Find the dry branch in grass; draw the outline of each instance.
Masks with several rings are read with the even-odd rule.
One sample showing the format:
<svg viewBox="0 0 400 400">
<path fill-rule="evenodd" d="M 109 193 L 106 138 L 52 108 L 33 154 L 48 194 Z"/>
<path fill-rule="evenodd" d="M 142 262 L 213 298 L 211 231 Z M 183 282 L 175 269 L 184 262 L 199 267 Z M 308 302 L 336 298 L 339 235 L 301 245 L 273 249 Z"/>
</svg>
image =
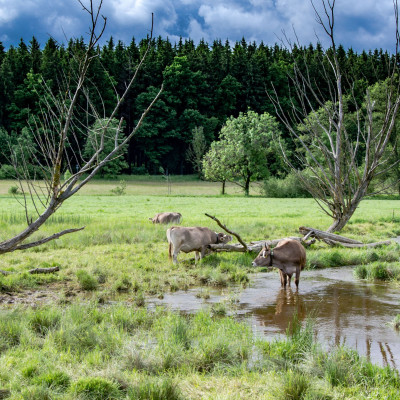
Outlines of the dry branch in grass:
<svg viewBox="0 0 400 400">
<path fill-rule="evenodd" d="M 370 243 L 365 243 L 339 235 L 328 232 L 323 231 L 313 228 L 304 227 L 300 227 L 299 230 L 304 235 L 304 238 L 313 237 L 318 240 L 322 240 L 329 245 L 339 245 L 350 248 L 375 247 L 385 245 L 389 245 L 393 242 L 390 240 L 385 241 Z"/>
<path fill-rule="evenodd" d="M 247 246 L 247 245 L 240 236 L 240 235 L 230 230 L 224 225 L 219 221 L 219 219 L 214 216 L 208 215 L 210 214 L 205 213 L 206 216 L 216 221 L 219 226 L 228 233 L 236 237 L 243 247 L 245 252 L 248 251 Z"/>
<path fill-rule="evenodd" d="M 57 265 L 56 267 L 42 268 L 35 268 L 28 271 L 31 274 L 50 273 L 53 273 L 59 271 L 59 267 Z"/>
<path fill-rule="evenodd" d="M 299 240 L 306 248 L 313 244 L 314 244 L 316 240 L 321 240 L 331 246 L 338 245 L 350 248 L 376 247 L 384 245 L 389 245 L 393 242 L 389 240 L 372 243 L 363 243 L 353 239 L 323 231 L 314 228 L 300 227 L 299 230 L 305 237 L 289 237 L 277 239 L 253 241 L 247 244 L 243 241 L 239 234 L 229 229 L 223 224 L 217 218 L 206 213 L 205 215 L 216 221 L 220 227 L 230 234 L 234 235 L 241 244 L 213 244 L 209 245 L 210 249 L 216 252 L 259 252 L 265 244 L 271 246 L 275 246 L 282 240 L 286 239 Z"/>
</svg>

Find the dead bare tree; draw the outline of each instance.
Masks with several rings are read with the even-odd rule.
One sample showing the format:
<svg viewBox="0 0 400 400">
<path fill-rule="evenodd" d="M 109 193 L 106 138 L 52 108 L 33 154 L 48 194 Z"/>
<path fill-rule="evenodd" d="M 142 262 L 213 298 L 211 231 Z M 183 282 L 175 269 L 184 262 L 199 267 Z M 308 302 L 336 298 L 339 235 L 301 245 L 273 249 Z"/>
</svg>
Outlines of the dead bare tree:
<svg viewBox="0 0 400 400">
<path fill-rule="evenodd" d="M 39 229 L 62 205 L 68 199 L 74 195 L 94 177 L 102 167 L 115 158 L 140 127 L 144 119 L 162 92 L 162 87 L 141 115 L 135 127 L 126 136 L 122 135 L 122 119 L 115 125 L 115 118 L 121 105 L 124 101 L 142 66 L 151 45 L 153 26 L 152 26 L 147 48 L 135 69 L 130 80 L 126 84 L 124 92 L 120 95 L 115 91 L 115 105 L 110 115 L 104 115 L 104 110 L 96 109 L 91 99 L 91 93 L 88 87 L 88 71 L 91 64 L 98 55 L 97 47 L 106 27 L 106 18 L 101 15 L 102 0 L 95 6 L 95 0 L 77 0 L 87 14 L 90 22 L 88 43 L 84 52 L 74 58 L 78 66 L 76 77 L 64 75 L 64 85 L 60 84 L 58 93 L 52 93 L 44 81 L 42 85 L 46 94 L 41 121 L 36 123 L 32 128 L 38 152 L 30 155 L 45 173 L 44 184 L 35 180 L 28 172 L 27 161 L 23 158 L 15 168 L 23 196 L 22 204 L 25 210 L 27 227 L 15 236 L 0 243 L 0 254 L 31 248 L 43 244 L 67 234 L 81 230 L 83 227 L 75 229 L 67 229 L 42 239 L 27 243 L 22 243 Z M 90 140 L 94 151 L 84 160 L 83 151 L 79 146 L 75 128 L 80 124 L 79 129 L 89 135 L 89 126 L 77 118 L 78 112 L 82 112 L 78 99 L 83 97 L 87 105 L 86 114 L 86 121 L 90 120 L 101 121 L 101 128 L 95 131 L 95 140 Z M 71 169 L 72 162 L 79 158 L 85 161 L 75 170 Z M 66 180 L 62 180 L 63 168 L 72 172 Z M 105 142 L 113 141 L 112 149 L 105 151 Z M 78 148 L 71 154 L 71 147 Z"/>
<path fill-rule="evenodd" d="M 395 125 L 395 121 L 400 105 L 398 54 L 399 35 L 398 24 L 398 0 L 394 0 L 394 8 L 396 40 L 396 50 L 394 55 L 389 58 L 387 76 L 387 80 L 381 84 L 384 91 L 384 105 L 380 104 L 379 108 L 384 112 L 377 118 L 376 99 L 370 89 L 366 90 L 363 100 L 357 100 L 354 88 L 355 80 L 354 76 L 343 75 L 338 55 L 338 50 L 334 36 L 335 16 L 334 12 L 335 0 L 321 0 L 322 12 L 317 11 L 315 4 L 311 0 L 318 24 L 321 25 L 330 42 L 330 48 L 321 56 L 320 73 L 328 87 L 328 94 L 323 94 L 319 84 L 309 70 L 305 54 L 301 66 L 295 59 L 293 72 L 289 78 L 291 83 L 291 112 L 285 112 L 274 88 L 270 99 L 274 104 L 277 113 L 297 145 L 297 165 L 301 165 L 301 171 L 297 168 L 282 148 L 286 162 L 296 173 L 318 204 L 333 220 L 328 232 L 339 231 L 345 226 L 365 196 L 375 194 L 367 192 L 372 180 L 391 169 L 399 161 L 390 162 L 386 150 Z M 285 39 L 290 47 L 291 42 Z M 352 109 L 351 114 L 346 108 Z"/>
</svg>

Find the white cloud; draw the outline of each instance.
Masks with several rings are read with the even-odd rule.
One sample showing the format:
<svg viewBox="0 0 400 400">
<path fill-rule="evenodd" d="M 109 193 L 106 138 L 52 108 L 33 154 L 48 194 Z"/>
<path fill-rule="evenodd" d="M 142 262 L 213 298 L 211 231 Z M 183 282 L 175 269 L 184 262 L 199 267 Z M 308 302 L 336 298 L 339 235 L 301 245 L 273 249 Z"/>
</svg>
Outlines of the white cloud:
<svg viewBox="0 0 400 400">
<path fill-rule="evenodd" d="M 81 36 L 87 31 L 87 27 L 83 27 L 82 21 L 78 18 L 72 16 L 60 15 L 56 13 L 52 13 L 46 18 L 45 23 L 47 31 L 50 35 L 60 39 L 65 39 L 64 34 L 67 39 Z"/>
<path fill-rule="evenodd" d="M 190 38 L 193 39 L 195 43 L 199 42 L 202 38 L 203 39 L 207 42 L 208 42 L 213 39 L 209 38 L 208 32 L 204 31 L 201 25 L 197 20 L 193 19 L 191 19 L 189 23 L 188 31 L 189 35 Z"/>
<path fill-rule="evenodd" d="M 106 7 L 112 13 L 113 20 L 123 25 L 139 24 L 148 26 L 151 21 L 151 14 L 154 13 L 157 19 L 162 22 L 164 28 L 172 25 L 176 22 L 177 16 L 174 5 L 173 5 L 172 1 L 164 0 L 112 0 L 110 6 Z"/>
<path fill-rule="evenodd" d="M 180 5 L 196 6 L 198 18 L 191 18 L 187 30 L 189 36 L 196 40 L 200 37 L 208 38 L 209 41 L 218 38 L 228 38 L 232 41 L 240 40 L 242 36 L 249 40 L 263 41 L 268 44 L 272 44 L 287 36 L 293 43 L 297 36 L 301 44 L 307 45 L 311 42 L 315 43 L 319 38 L 325 46 L 329 46 L 329 42 L 320 25 L 316 22 L 314 10 L 309 0 L 212 0 L 180 0 Z M 346 47 L 351 46 L 358 48 L 385 47 L 394 31 L 393 5 L 391 0 L 367 0 L 363 1 L 357 0 L 338 0 L 335 7 L 336 29 L 336 38 L 338 43 L 343 43 Z M 316 1 L 316 6 L 321 7 L 320 3 Z"/>
<path fill-rule="evenodd" d="M 0 24 L 8 23 L 16 19 L 22 14 L 26 14 L 31 13 L 39 5 L 33 1 L 25 0 L 12 0 L 14 1 L 6 0 L 0 0 Z"/>
</svg>

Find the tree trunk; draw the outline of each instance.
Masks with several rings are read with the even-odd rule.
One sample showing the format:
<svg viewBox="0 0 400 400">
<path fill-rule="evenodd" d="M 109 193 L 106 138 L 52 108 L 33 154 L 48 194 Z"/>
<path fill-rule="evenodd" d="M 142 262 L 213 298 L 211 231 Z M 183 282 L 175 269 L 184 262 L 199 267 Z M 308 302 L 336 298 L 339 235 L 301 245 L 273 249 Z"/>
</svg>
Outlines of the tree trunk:
<svg viewBox="0 0 400 400">
<path fill-rule="evenodd" d="M 225 195 L 225 186 L 226 182 L 224 179 L 222 182 L 221 194 L 224 195 Z"/>
<path fill-rule="evenodd" d="M 331 225 L 326 231 L 329 232 L 337 232 L 342 230 L 347 223 L 351 218 L 358 206 L 361 200 L 361 198 L 359 201 L 353 202 L 347 210 L 342 210 L 339 212 L 335 213 L 334 219 Z"/>
<path fill-rule="evenodd" d="M 337 232 L 343 229 L 346 224 L 349 220 L 351 216 L 347 217 L 349 218 L 345 217 L 334 219 L 333 223 L 331 225 L 326 231 L 329 232 Z"/>
<path fill-rule="evenodd" d="M 248 173 L 247 177 L 246 177 L 244 189 L 245 193 L 245 196 L 249 196 L 249 192 L 250 184 L 251 174 Z"/>
</svg>

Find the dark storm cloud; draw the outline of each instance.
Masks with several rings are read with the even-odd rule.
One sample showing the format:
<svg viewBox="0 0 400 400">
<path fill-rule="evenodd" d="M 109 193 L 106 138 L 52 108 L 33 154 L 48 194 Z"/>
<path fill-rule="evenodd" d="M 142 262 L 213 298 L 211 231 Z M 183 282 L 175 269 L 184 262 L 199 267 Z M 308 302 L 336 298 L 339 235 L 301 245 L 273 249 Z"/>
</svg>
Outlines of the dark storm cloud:
<svg viewBox="0 0 400 400">
<path fill-rule="evenodd" d="M 316 43 L 316 33 L 325 46 L 329 44 L 317 23 L 309 0 L 117 0 L 104 0 L 102 13 L 107 16 L 108 21 L 104 41 L 111 36 L 128 44 L 133 36 L 138 40 L 149 34 L 152 11 L 155 15 L 154 36 L 168 37 L 175 42 L 181 37 L 185 38 L 190 37 L 197 42 L 203 38 L 210 43 L 215 39 L 229 39 L 232 43 L 244 37 L 248 40 L 273 44 L 283 37 L 283 30 L 289 37 L 294 38 L 293 26 L 301 43 L 306 45 L 311 42 Z M 85 36 L 88 29 L 87 15 L 76 0 L 0 0 L 0 39 L 6 47 L 18 44 L 21 36 L 27 43 L 34 35 L 43 46 L 50 35 L 60 42 L 66 42 L 66 38 Z M 382 0 L 378 3 L 374 0 L 337 0 L 336 15 L 336 33 L 337 41 L 358 51 L 379 48 L 394 50 L 394 29 L 393 4 L 391 0 Z"/>
</svg>

